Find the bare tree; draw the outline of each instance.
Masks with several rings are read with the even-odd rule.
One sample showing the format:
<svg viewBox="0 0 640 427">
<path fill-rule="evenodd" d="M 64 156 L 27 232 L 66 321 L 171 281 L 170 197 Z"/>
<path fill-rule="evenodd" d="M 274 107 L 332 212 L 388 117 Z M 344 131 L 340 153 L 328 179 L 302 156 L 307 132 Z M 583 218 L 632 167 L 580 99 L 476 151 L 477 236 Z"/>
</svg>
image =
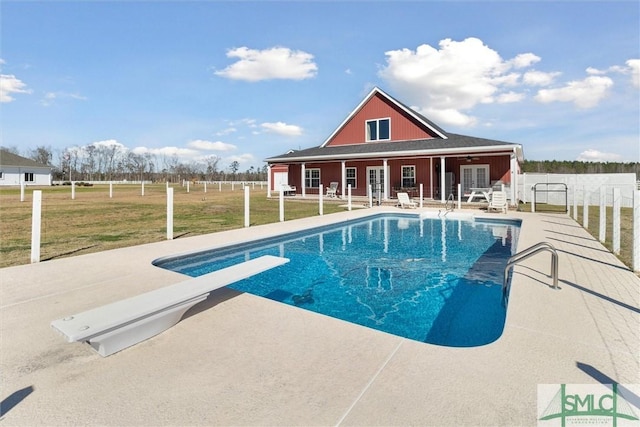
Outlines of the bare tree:
<svg viewBox="0 0 640 427">
<path fill-rule="evenodd" d="M 52 166 L 53 153 L 51 147 L 39 146 L 34 149 L 30 150 L 29 157 L 33 160 L 43 165 Z"/>
</svg>

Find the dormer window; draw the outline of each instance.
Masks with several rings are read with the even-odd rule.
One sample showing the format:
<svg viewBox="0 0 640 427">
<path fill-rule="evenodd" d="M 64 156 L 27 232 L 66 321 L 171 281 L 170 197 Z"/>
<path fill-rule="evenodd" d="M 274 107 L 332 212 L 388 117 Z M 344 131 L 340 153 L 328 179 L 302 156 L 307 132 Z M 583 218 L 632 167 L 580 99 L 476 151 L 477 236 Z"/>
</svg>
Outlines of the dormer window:
<svg viewBox="0 0 640 427">
<path fill-rule="evenodd" d="M 390 118 L 383 118 L 385 119 L 366 120 L 366 141 L 379 141 L 390 140 Z"/>
</svg>

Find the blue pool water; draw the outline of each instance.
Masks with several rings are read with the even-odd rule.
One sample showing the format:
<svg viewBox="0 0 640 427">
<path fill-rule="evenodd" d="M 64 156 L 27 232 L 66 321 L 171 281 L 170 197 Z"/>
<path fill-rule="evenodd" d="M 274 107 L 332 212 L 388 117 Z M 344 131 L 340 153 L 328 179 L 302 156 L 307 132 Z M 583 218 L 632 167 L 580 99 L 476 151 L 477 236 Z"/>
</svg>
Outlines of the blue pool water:
<svg viewBox="0 0 640 427">
<path fill-rule="evenodd" d="M 501 291 L 504 269 L 508 259 L 515 251 L 520 222 L 515 220 L 497 220 L 421 218 L 415 214 L 375 215 L 368 218 L 199 253 L 155 261 L 155 265 L 195 277 L 266 254 L 290 258 L 289 263 L 233 284 L 232 288 L 414 340 L 441 345 L 463 347 L 484 345 L 494 341 L 502 334 L 506 314 Z"/>
</svg>

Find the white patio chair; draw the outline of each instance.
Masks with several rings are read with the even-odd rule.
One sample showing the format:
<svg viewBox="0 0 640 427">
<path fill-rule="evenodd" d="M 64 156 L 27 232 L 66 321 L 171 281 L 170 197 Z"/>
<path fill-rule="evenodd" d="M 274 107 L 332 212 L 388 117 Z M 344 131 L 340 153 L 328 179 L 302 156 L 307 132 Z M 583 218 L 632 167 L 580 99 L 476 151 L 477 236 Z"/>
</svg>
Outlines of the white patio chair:
<svg viewBox="0 0 640 427">
<path fill-rule="evenodd" d="M 488 212 L 495 210 L 500 211 L 506 214 L 508 205 L 507 204 L 507 196 L 505 191 L 493 191 L 492 194 L 491 199 L 488 206 Z"/>
<path fill-rule="evenodd" d="M 411 201 L 408 195 L 408 193 L 402 192 L 398 192 L 397 194 L 398 202 L 398 206 L 399 206 L 404 209 L 406 207 L 404 206 L 411 208 L 416 208 L 417 206 L 416 202 Z"/>
<path fill-rule="evenodd" d="M 338 182 L 331 182 L 329 187 L 327 187 L 326 192 L 326 196 L 329 197 L 336 197 L 337 195 L 337 191 L 339 184 Z"/>
</svg>

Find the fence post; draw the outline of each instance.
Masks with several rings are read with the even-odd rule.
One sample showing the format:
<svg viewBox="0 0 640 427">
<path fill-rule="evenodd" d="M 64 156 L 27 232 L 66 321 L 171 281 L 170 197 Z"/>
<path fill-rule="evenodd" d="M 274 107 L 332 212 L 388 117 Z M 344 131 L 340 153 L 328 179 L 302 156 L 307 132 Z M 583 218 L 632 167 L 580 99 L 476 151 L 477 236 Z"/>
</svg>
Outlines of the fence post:
<svg viewBox="0 0 640 427">
<path fill-rule="evenodd" d="M 634 193 L 633 202 L 633 236 L 632 243 L 633 247 L 632 254 L 632 264 L 633 270 L 637 272 L 640 271 L 640 190 L 634 188 L 633 195 Z"/>
<path fill-rule="evenodd" d="M 322 216 L 323 216 L 323 185 L 321 184 L 319 184 L 319 215 Z"/>
<path fill-rule="evenodd" d="M 26 183 L 22 182 L 20 184 L 20 201 L 23 202 L 24 202 L 25 198 L 25 184 Z"/>
<path fill-rule="evenodd" d="M 531 212 L 534 213 L 535 211 L 535 190 L 533 185 L 531 188 Z"/>
<path fill-rule="evenodd" d="M 352 209 L 352 189 L 351 184 L 348 184 L 348 211 L 351 211 Z"/>
<path fill-rule="evenodd" d="M 109 187 L 109 198 L 112 198 L 113 196 L 113 184 L 110 180 Z"/>
<path fill-rule="evenodd" d="M 459 211 L 461 209 L 462 195 L 462 188 L 460 183 L 459 183 L 457 188 L 458 200 L 458 207 Z"/>
<path fill-rule="evenodd" d="M 244 189 L 244 200 L 245 204 L 244 209 L 244 225 L 245 227 L 249 227 L 250 223 L 250 189 L 247 185 Z"/>
<path fill-rule="evenodd" d="M 222 190 L 222 181 L 219 181 L 219 186 L 218 184 L 219 189 L 219 192 L 223 191 Z"/>
<path fill-rule="evenodd" d="M 419 188 L 420 205 L 420 208 L 423 208 L 423 183 L 420 183 Z"/>
<path fill-rule="evenodd" d="M 373 192 L 372 186 L 370 183 L 368 186 L 368 192 L 369 204 L 369 208 L 372 208 L 373 204 L 373 197 L 372 190 Z"/>
<path fill-rule="evenodd" d="M 141 183 L 141 196 L 144 196 L 145 194 L 145 185 L 143 180 Z"/>
<path fill-rule="evenodd" d="M 573 218 L 576 222 L 578 220 L 577 207 L 577 185 L 574 185 L 572 193 L 573 195 Z"/>
<path fill-rule="evenodd" d="M 31 251 L 31 263 L 38 263 L 40 259 L 41 225 L 42 190 L 33 190 L 32 221 L 32 228 Z"/>
<path fill-rule="evenodd" d="M 600 187 L 600 201 L 599 224 L 599 241 L 604 244 L 606 240 L 606 192 L 605 187 Z"/>
<path fill-rule="evenodd" d="M 189 193 L 190 191 L 190 181 L 186 181 L 186 192 Z"/>
<path fill-rule="evenodd" d="M 71 196 L 72 200 L 75 200 L 75 182 L 72 181 L 71 184 Z"/>
<path fill-rule="evenodd" d="M 167 240 L 173 240 L 173 188 L 167 188 Z"/>
<path fill-rule="evenodd" d="M 588 197 L 587 194 L 586 189 L 585 189 L 583 197 L 583 227 L 588 230 L 589 222 L 589 205 L 590 193 Z"/>
<path fill-rule="evenodd" d="M 280 222 L 284 222 L 284 185 L 281 185 L 281 186 L 279 194 L 279 218 Z"/>
<path fill-rule="evenodd" d="M 204 193 L 207 193 L 207 183 L 205 180 L 204 185 Z"/>
<path fill-rule="evenodd" d="M 619 188 L 614 188 L 613 191 L 613 237 L 612 242 L 613 250 L 614 254 L 619 255 L 620 253 L 620 243 L 621 205 L 621 196 Z"/>
</svg>

